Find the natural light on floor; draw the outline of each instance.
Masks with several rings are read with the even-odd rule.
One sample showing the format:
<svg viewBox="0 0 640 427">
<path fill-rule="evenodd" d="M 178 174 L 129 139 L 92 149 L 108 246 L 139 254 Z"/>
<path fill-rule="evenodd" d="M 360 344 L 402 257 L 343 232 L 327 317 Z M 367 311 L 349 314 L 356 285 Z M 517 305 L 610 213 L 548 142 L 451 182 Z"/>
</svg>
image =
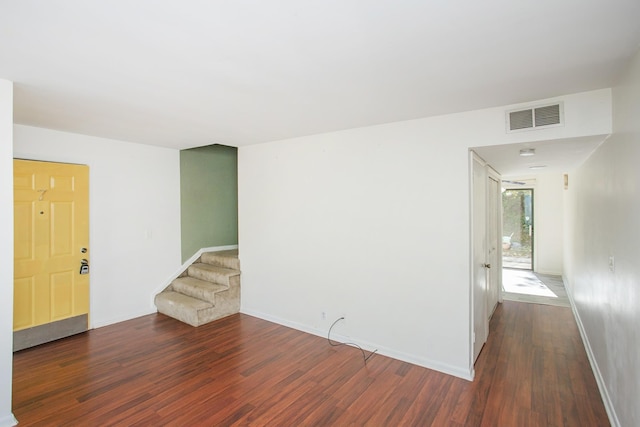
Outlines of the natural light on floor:
<svg viewBox="0 0 640 427">
<path fill-rule="evenodd" d="M 503 269 L 503 288 L 505 292 L 557 298 L 557 295 L 553 292 L 530 271 L 529 270 Z"/>
</svg>

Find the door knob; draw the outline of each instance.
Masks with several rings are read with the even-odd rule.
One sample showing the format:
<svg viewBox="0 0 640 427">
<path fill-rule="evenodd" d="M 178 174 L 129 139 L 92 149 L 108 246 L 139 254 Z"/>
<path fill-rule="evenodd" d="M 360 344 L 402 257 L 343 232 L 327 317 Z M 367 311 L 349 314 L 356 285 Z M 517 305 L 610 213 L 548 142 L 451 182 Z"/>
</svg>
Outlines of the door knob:
<svg viewBox="0 0 640 427">
<path fill-rule="evenodd" d="M 489 263 L 485 263 L 481 265 L 485 268 L 491 268 L 491 265 Z"/>
</svg>

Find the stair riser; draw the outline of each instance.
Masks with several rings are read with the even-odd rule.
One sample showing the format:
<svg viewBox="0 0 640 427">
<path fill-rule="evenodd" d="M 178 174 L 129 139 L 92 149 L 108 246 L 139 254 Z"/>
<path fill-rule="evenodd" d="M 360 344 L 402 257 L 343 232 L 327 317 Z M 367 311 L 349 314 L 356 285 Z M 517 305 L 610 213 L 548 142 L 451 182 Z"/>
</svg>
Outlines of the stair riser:
<svg viewBox="0 0 640 427">
<path fill-rule="evenodd" d="M 215 305 L 216 299 L 216 295 L 221 291 L 209 291 L 187 285 L 180 282 L 174 282 L 172 285 L 172 289 L 176 292 L 178 292 L 188 296 L 209 302 Z"/>
<path fill-rule="evenodd" d="M 155 304 L 159 312 L 166 315 L 174 318 L 195 327 L 199 326 L 211 320 L 203 321 L 209 314 L 215 310 L 215 307 L 198 309 L 195 309 L 179 305 L 174 303 L 168 298 L 166 298 L 164 293 L 159 293 L 155 299 Z"/>
<path fill-rule="evenodd" d="M 238 258 L 218 255 L 214 252 L 210 252 L 208 253 L 203 253 L 201 257 L 201 262 L 222 267 L 231 269 L 240 270 L 240 263 Z"/>
<path fill-rule="evenodd" d="M 229 275 L 224 274 L 199 268 L 195 265 L 191 265 L 188 269 L 188 275 L 195 278 L 202 280 L 224 285 L 230 285 L 234 278 L 239 279 L 239 274 L 229 277 Z"/>
</svg>

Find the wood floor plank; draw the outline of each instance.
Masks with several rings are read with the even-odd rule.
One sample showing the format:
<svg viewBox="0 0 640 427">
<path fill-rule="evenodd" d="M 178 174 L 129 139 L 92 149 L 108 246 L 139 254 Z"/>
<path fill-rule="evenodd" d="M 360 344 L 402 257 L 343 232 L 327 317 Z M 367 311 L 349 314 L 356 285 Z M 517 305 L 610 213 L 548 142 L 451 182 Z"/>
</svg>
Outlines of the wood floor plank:
<svg viewBox="0 0 640 427">
<path fill-rule="evenodd" d="M 14 353 L 13 410 L 21 426 L 43 425 L 158 426 L 212 425 L 219 426 L 332 426 L 542 426 L 607 426 L 608 420 L 570 309 L 507 301 L 499 306 L 491 321 L 489 338 L 476 363 L 476 379 L 470 382 L 376 354 L 365 364 L 359 350 L 349 346 L 331 347 L 325 339 L 239 313 L 196 329 L 160 314 L 149 315 Z"/>
</svg>

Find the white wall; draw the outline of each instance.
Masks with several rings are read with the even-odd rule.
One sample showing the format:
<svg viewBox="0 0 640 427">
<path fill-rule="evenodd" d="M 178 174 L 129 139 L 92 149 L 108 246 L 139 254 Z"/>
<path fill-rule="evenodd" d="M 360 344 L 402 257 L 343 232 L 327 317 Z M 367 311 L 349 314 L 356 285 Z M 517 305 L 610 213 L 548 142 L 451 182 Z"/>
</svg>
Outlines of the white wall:
<svg viewBox="0 0 640 427">
<path fill-rule="evenodd" d="M 640 407 L 637 400 L 640 395 L 640 251 L 640 169 L 638 165 L 640 158 L 640 53 L 636 55 L 625 76 L 613 92 L 613 111 L 614 133 L 588 160 L 585 164 L 569 177 L 569 189 L 566 203 L 565 276 L 574 303 L 577 316 L 598 381 L 605 390 L 605 404 L 615 425 L 640 426 Z M 609 267 L 609 259 L 613 255 L 615 264 L 613 271 Z"/>
<path fill-rule="evenodd" d="M 13 209 L 13 150 L 12 145 L 13 123 L 13 84 L 9 81 L 0 79 L 0 237 L 0 277 L 0 346 L 0 427 L 13 426 L 16 422 L 12 414 L 12 376 L 13 332 Z"/>
<path fill-rule="evenodd" d="M 348 321 L 335 332 L 387 355 L 466 378 L 472 378 L 469 252 L 469 147 L 611 133 L 610 91 L 603 90 L 557 98 L 564 101 L 566 126 L 533 132 L 506 134 L 504 110 L 521 107 L 511 106 L 369 127 L 239 148 L 239 242 L 243 276 L 242 312 L 325 336 L 331 321 L 345 313 Z M 327 320 L 321 320 L 321 312 L 326 312 Z"/>
<path fill-rule="evenodd" d="M 563 174 L 540 174 L 536 176 L 536 185 L 534 205 L 535 237 L 535 271 L 544 274 L 561 275 L 563 262 L 563 217 L 564 179 Z"/>
<path fill-rule="evenodd" d="M 18 158 L 85 164 L 90 168 L 90 323 L 93 328 L 155 312 L 152 299 L 154 291 L 165 282 L 180 266 L 180 227 L 179 150 L 174 150 L 25 126 L 15 125 L 14 130 L 14 156 Z"/>
</svg>

